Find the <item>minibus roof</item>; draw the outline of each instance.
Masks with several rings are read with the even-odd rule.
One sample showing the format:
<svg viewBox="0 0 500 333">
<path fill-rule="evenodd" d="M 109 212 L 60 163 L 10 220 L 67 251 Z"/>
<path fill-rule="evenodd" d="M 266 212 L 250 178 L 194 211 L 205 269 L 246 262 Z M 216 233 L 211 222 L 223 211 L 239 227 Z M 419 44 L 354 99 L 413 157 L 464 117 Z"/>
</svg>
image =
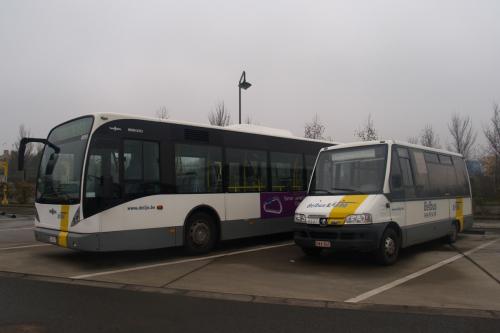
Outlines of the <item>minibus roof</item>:
<svg viewBox="0 0 500 333">
<path fill-rule="evenodd" d="M 451 155 L 463 158 L 461 154 L 441 149 L 433 148 L 415 144 L 408 143 L 403 141 L 395 140 L 375 140 L 373 141 L 367 141 L 347 143 L 343 143 L 333 146 L 323 148 L 321 151 L 357 147 L 374 145 L 383 144 L 395 144 L 408 147 L 415 148 L 427 151 L 434 152 L 442 154 Z"/>
</svg>

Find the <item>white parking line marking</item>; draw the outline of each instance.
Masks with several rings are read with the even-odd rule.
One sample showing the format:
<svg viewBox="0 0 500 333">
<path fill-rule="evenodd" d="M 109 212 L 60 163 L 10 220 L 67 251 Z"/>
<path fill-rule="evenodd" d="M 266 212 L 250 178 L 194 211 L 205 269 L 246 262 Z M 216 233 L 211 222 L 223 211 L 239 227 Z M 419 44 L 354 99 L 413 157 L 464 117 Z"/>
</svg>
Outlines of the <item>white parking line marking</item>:
<svg viewBox="0 0 500 333">
<path fill-rule="evenodd" d="M 486 247 L 494 243 L 500 239 L 496 239 L 485 244 L 479 245 L 479 246 L 468 251 L 464 252 L 464 254 L 459 254 L 427 267 L 419 271 L 413 273 L 384 285 L 364 293 L 352 298 L 346 300 L 345 302 L 352 303 L 357 303 L 393 288 L 427 273 L 446 265 Z"/>
<path fill-rule="evenodd" d="M 33 244 L 35 245 L 30 245 L 16 246 L 12 247 L 0 248 L 0 251 L 7 250 L 19 249 L 28 248 L 40 247 L 49 246 L 54 246 L 50 244 Z"/>
<path fill-rule="evenodd" d="M 264 246 L 260 247 L 237 251 L 215 255 L 173 261 L 154 264 L 122 269 L 105 271 L 100 272 L 81 275 L 70 277 L 73 279 L 84 279 L 104 275 L 127 272 L 146 269 L 159 267 L 192 262 L 208 260 L 236 255 L 241 254 L 260 251 L 270 249 L 293 245 L 293 242 L 290 242 L 282 244 L 268 246 Z"/>
<path fill-rule="evenodd" d="M 21 227 L 17 228 L 0 228 L 0 232 L 7 231 L 25 230 L 32 230 L 35 228 L 33 227 Z"/>
</svg>

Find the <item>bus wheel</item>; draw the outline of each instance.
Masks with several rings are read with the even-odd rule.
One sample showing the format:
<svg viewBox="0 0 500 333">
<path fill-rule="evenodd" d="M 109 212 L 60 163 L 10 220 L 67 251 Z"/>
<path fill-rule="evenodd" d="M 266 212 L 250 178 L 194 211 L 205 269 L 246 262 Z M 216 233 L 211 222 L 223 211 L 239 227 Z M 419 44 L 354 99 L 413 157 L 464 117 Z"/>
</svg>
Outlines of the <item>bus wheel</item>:
<svg viewBox="0 0 500 333">
<path fill-rule="evenodd" d="M 216 230 L 213 218 L 209 215 L 200 211 L 190 216 L 185 226 L 186 229 L 184 246 L 189 254 L 202 254 L 210 252 L 215 245 L 216 239 Z"/>
<path fill-rule="evenodd" d="M 445 239 L 447 243 L 452 244 L 456 242 L 458 235 L 458 228 L 459 228 L 458 224 L 454 221 L 451 225 L 451 227 L 449 233 L 445 238 Z"/>
<path fill-rule="evenodd" d="M 320 248 L 302 247 L 301 248 L 303 252 L 306 256 L 317 257 L 321 255 L 322 249 Z"/>
<path fill-rule="evenodd" d="M 379 247 L 376 252 L 376 256 L 377 260 L 380 264 L 387 265 L 394 264 L 397 260 L 400 246 L 399 242 L 399 238 L 395 230 L 389 227 L 384 232 L 380 242 Z"/>
</svg>

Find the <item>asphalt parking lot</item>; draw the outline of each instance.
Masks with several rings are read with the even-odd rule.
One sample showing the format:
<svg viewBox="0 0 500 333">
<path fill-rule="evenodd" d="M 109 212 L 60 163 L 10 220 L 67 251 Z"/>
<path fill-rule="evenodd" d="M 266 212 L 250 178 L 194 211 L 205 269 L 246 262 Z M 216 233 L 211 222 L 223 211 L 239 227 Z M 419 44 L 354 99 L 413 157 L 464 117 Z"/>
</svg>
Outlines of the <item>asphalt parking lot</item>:
<svg viewBox="0 0 500 333">
<path fill-rule="evenodd" d="M 0 273 L 4 276 L 51 281 L 72 284 L 84 284 L 112 288 L 117 288 L 254 302 L 280 303 L 326 307 L 372 306 L 377 305 L 410 307 L 414 309 L 440 309 L 449 313 L 457 312 L 500 318 L 500 221 L 480 221 L 475 225 L 485 233 L 462 234 L 453 247 L 438 240 L 402 250 L 400 261 L 395 265 L 388 267 L 377 266 L 368 255 L 352 253 L 328 253 L 319 258 L 305 257 L 298 247 L 294 246 L 288 235 L 257 238 L 225 243 L 216 251 L 206 256 L 192 257 L 185 256 L 181 249 L 164 249 L 160 250 L 112 253 L 81 253 L 34 241 L 31 216 L 20 216 L 15 219 L 0 216 Z"/>
</svg>

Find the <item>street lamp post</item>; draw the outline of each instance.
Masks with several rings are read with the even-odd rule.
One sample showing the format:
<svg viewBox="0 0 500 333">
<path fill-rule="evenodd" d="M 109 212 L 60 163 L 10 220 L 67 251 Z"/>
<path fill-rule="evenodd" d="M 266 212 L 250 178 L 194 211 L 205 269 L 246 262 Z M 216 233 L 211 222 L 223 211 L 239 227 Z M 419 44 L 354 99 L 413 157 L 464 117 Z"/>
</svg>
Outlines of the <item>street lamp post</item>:
<svg viewBox="0 0 500 333">
<path fill-rule="evenodd" d="M 245 90 L 252 86 L 251 85 L 250 83 L 246 81 L 246 75 L 245 71 L 243 71 L 239 81 L 238 88 L 239 86 L 239 124 L 241 124 L 241 89 L 243 89 Z"/>
</svg>

